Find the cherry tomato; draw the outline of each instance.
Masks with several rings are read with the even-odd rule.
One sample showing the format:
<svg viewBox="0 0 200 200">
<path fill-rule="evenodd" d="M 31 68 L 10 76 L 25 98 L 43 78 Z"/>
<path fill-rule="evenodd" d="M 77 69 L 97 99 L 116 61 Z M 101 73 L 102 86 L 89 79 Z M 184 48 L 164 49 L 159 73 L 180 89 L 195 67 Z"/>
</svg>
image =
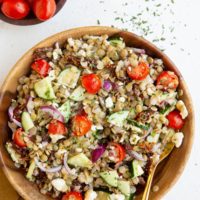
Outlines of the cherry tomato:
<svg viewBox="0 0 200 200">
<path fill-rule="evenodd" d="M 179 82 L 178 77 L 173 73 L 175 72 L 169 71 L 164 71 L 158 76 L 157 81 L 157 85 L 162 86 L 164 90 L 165 89 L 176 89 L 178 86 Z"/>
<path fill-rule="evenodd" d="M 44 77 L 47 76 L 49 71 L 50 67 L 49 63 L 45 60 L 43 59 L 39 59 L 32 63 L 31 68 L 37 72 L 39 74 Z"/>
<path fill-rule="evenodd" d="M 67 133 L 67 129 L 63 123 L 58 120 L 55 120 L 55 119 L 51 121 L 48 127 L 48 133 L 53 135 L 58 134 L 63 135 Z"/>
<path fill-rule="evenodd" d="M 23 0 L 4 0 L 2 4 L 1 9 L 4 15 L 12 19 L 16 19 L 16 20 L 25 18 L 29 13 L 30 9 L 29 4 L 28 5 L 27 1 Z"/>
<path fill-rule="evenodd" d="M 111 150 L 110 153 L 112 157 L 115 157 L 115 162 L 117 163 L 122 161 L 123 160 L 124 160 L 126 153 L 124 147 L 117 143 L 112 142 L 110 145 L 109 144 Z"/>
<path fill-rule="evenodd" d="M 169 127 L 174 129 L 178 129 L 178 130 L 182 128 L 184 124 L 184 121 L 181 116 L 179 111 L 175 110 L 171 112 L 167 115 L 168 122 L 169 121 L 168 125 Z"/>
<path fill-rule="evenodd" d="M 23 136 L 23 132 L 22 128 L 18 128 L 14 133 L 13 137 L 14 143 L 20 147 L 26 147 L 26 143 L 24 141 Z"/>
<path fill-rule="evenodd" d="M 62 200 L 83 200 L 81 193 L 74 191 L 70 191 L 72 192 L 67 192 L 62 198 Z"/>
<path fill-rule="evenodd" d="M 82 84 L 82 86 L 86 89 L 88 93 L 95 94 L 100 90 L 101 86 L 101 81 L 99 77 L 95 74 L 86 74 L 88 75 L 83 75 L 81 80 Z"/>
<path fill-rule="evenodd" d="M 55 14 L 56 9 L 56 5 L 55 0 L 34 0 L 33 3 L 33 10 L 37 18 L 42 21 L 48 20 L 50 18 Z"/>
<path fill-rule="evenodd" d="M 142 80 L 146 78 L 149 73 L 149 68 L 148 64 L 144 62 L 140 62 L 137 66 L 133 67 L 134 66 L 128 66 L 127 68 L 127 72 L 129 77 L 134 80 Z"/>
<path fill-rule="evenodd" d="M 76 115 L 73 119 L 72 123 L 72 127 L 73 133 L 77 136 L 82 136 L 86 134 L 91 128 L 92 124 L 90 120 L 86 117 L 88 116 L 82 115 Z"/>
</svg>

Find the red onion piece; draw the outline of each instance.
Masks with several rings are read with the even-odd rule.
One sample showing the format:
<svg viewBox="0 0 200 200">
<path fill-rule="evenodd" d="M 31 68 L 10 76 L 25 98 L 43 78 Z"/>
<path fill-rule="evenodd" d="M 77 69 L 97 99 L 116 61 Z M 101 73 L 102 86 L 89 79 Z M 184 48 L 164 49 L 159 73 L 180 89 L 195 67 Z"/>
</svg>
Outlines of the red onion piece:
<svg viewBox="0 0 200 200">
<path fill-rule="evenodd" d="M 102 156 L 106 149 L 105 146 L 102 145 L 97 148 L 93 150 L 92 155 L 92 162 L 94 163 L 95 162 Z"/>
<path fill-rule="evenodd" d="M 29 95 L 26 106 L 28 113 L 29 111 L 30 115 L 33 110 L 34 106 L 33 98 L 30 96 Z"/>
<path fill-rule="evenodd" d="M 54 173 L 60 171 L 62 169 L 62 165 L 56 166 L 58 167 L 49 168 L 45 168 L 42 163 L 37 160 L 39 159 L 35 157 L 34 160 L 38 168 L 42 171 L 50 173 Z"/>
<path fill-rule="evenodd" d="M 145 161 L 141 154 L 140 154 L 135 151 L 131 149 L 133 148 L 129 145 L 126 145 L 126 150 L 129 155 L 134 158 L 141 161 Z"/>
<path fill-rule="evenodd" d="M 132 49 L 134 53 L 141 54 L 145 54 L 145 50 L 144 49 L 136 48 L 130 48 Z"/>
<path fill-rule="evenodd" d="M 10 106 L 8 110 L 9 117 L 11 121 L 15 123 L 18 127 L 22 127 L 21 123 L 14 118 L 14 111 L 15 107 L 14 106 Z"/>
<path fill-rule="evenodd" d="M 76 174 L 76 170 L 75 169 L 71 169 L 68 165 L 67 162 L 67 158 L 68 156 L 66 152 L 64 155 L 63 163 L 64 161 L 64 166 L 66 170 L 69 174 L 74 175 Z"/>
<path fill-rule="evenodd" d="M 112 83 L 108 80 L 104 80 L 103 87 L 105 90 L 109 92 L 110 90 L 111 92 L 113 85 L 112 87 Z"/>
<path fill-rule="evenodd" d="M 40 109 L 45 112 L 52 116 L 54 120 L 55 119 L 58 120 L 64 123 L 65 119 L 64 121 L 64 117 L 59 110 L 58 110 L 52 106 L 41 106 Z"/>
</svg>

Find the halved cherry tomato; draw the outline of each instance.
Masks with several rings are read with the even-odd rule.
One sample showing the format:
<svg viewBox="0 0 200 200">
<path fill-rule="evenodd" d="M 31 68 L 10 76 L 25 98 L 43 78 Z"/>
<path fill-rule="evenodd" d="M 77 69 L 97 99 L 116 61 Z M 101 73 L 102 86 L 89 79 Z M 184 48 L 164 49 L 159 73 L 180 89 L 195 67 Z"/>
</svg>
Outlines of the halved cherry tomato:
<svg viewBox="0 0 200 200">
<path fill-rule="evenodd" d="M 33 3 L 33 10 L 37 18 L 42 21 L 48 20 L 50 18 L 55 14 L 56 9 L 56 5 L 55 0 L 34 0 Z"/>
<path fill-rule="evenodd" d="M 22 128 L 18 128 L 14 133 L 13 137 L 14 143 L 20 147 L 26 147 L 26 143 L 24 141 L 23 136 L 23 132 Z"/>
<path fill-rule="evenodd" d="M 95 74 L 86 74 L 88 75 L 83 75 L 81 80 L 82 84 L 82 86 L 86 89 L 88 93 L 95 94 L 100 90 L 101 86 L 101 81 L 99 77 Z"/>
<path fill-rule="evenodd" d="M 54 135 L 54 134 L 58 134 L 63 135 L 67 133 L 67 129 L 63 123 L 58 120 L 55 120 L 55 119 L 51 121 L 48 127 L 48 133 Z"/>
<path fill-rule="evenodd" d="M 73 133 L 77 136 L 82 136 L 86 134 L 91 128 L 92 124 L 90 120 L 86 117 L 88 116 L 82 115 L 77 115 L 73 118 L 72 125 L 72 129 Z"/>
<path fill-rule="evenodd" d="M 124 147 L 117 143 L 112 142 L 109 146 L 110 146 L 112 157 L 115 157 L 115 162 L 117 163 L 122 161 L 123 160 L 124 160 L 126 153 L 125 149 L 124 148 Z"/>
<path fill-rule="evenodd" d="M 83 200 L 81 193 L 74 191 L 70 191 L 72 192 L 67 192 L 62 198 L 62 200 Z"/>
<path fill-rule="evenodd" d="M 4 15 L 12 19 L 22 19 L 26 17 L 29 13 L 30 9 L 29 4 L 28 5 L 27 1 L 23 0 L 4 0 L 2 4 L 1 9 Z"/>
<path fill-rule="evenodd" d="M 178 130 L 182 128 L 184 124 L 184 121 L 181 116 L 179 111 L 175 110 L 171 112 L 167 115 L 168 122 L 169 121 L 168 125 L 169 127 L 174 129 L 178 129 Z"/>
<path fill-rule="evenodd" d="M 39 59 L 32 63 L 31 68 L 37 72 L 39 74 L 44 77 L 47 76 L 49 71 L 50 67 L 49 63 L 45 60 L 43 59 Z"/>
<path fill-rule="evenodd" d="M 127 72 L 129 77 L 134 80 L 142 80 L 146 78 L 149 73 L 149 67 L 147 63 L 143 62 L 139 62 L 139 64 L 138 65 L 134 67 L 132 66 L 128 66 L 127 68 Z"/>
<path fill-rule="evenodd" d="M 176 89 L 178 86 L 179 82 L 178 78 L 175 74 L 174 72 L 170 71 L 164 71 L 158 76 L 157 81 L 157 85 L 162 86 L 164 90 L 165 89 Z"/>
</svg>

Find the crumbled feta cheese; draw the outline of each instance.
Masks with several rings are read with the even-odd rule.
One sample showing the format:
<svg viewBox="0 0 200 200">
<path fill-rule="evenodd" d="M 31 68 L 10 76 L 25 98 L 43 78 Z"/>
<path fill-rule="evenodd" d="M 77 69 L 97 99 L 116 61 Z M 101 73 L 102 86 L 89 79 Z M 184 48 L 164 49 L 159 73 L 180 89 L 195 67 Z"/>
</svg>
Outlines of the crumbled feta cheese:
<svg viewBox="0 0 200 200">
<path fill-rule="evenodd" d="M 125 97 L 120 97 L 118 100 L 123 103 L 126 101 Z"/>
<path fill-rule="evenodd" d="M 105 102 L 106 108 L 112 108 L 113 106 L 114 105 L 111 97 L 107 97 L 109 98 L 106 98 Z"/>
<path fill-rule="evenodd" d="M 65 136 L 64 135 L 54 134 L 56 135 L 50 134 L 50 137 L 52 141 L 52 143 L 55 143 L 59 140 L 65 138 Z"/>
<path fill-rule="evenodd" d="M 97 196 L 97 193 L 94 191 L 90 189 L 91 190 L 88 190 L 85 194 L 85 196 L 84 200 L 95 200 Z"/>
<path fill-rule="evenodd" d="M 184 119 L 188 116 L 188 112 L 186 107 L 183 101 L 181 100 L 179 100 L 176 105 L 176 108 L 179 110 L 182 117 Z"/>
<path fill-rule="evenodd" d="M 50 80 L 55 80 L 56 76 L 55 75 L 55 70 L 52 70 L 50 71 L 48 76 Z"/>
<path fill-rule="evenodd" d="M 97 67 L 96 65 L 97 69 L 103 69 L 104 67 L 104 65 L 102 61 L 98 60 L 97 63 Z"/>
<path fill-rule="evenodd" d="M 109 195 L 110 200 L 125 200 L 125 196 L 121 194 L 113 194 Z"/>
<path fill-rule="evenodd" d="M 67 186 L 65 181 L 63 180 L 65 179 L 57 178 L 51 181 L 51 182 L 54 188 L 59 191 L 62 192 L 66 192 L 68 190 L 68 186 Z"/>
<path fill-rule="evenodd" d="M 85 51 L 81 49 L 80 51 L 79 49 L 79 53 L 78 51 L 77 55 L 82 57 L 86 57 L 86 52 Z"/>
<path fill-rule="evenodd" d="M 59 56 L 57 52 L 55 51 L 53 51 L 53 59 L 56 60 L 60 57 Z"/>
<path fill-rule="evenodd" d="M 172 142 L 174 143 L 177 148 L 179 148 L 181 146 L 184 136 L 182 132 L 178 132 L 174 134 L 172 138 Z"/>
</svg>

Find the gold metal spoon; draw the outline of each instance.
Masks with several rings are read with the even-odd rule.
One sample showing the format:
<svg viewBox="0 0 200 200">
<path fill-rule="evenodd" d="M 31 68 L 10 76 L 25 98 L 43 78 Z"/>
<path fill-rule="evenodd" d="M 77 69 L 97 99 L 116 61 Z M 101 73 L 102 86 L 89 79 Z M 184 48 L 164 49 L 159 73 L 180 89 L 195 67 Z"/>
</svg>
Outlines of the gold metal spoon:
<svg viewBox="0 0 200 200">
<path fill-rule="evenodd" d="M 160 163 L 170 154 L 174 147 L 174 144 L 170 142 L 171 143 L 167 143 L 161 155 L 160 156 L 159 160 L 156 164 L 152 164 L 151 166 L 149 175 L 147 181 L 145 189 L 143 195 L 142 200 L 147 200 L 149 199 L 149 195 L 153 179 L 154 175 L 155 172 L 157 167 L 159 164 Z"/>
</svg>

